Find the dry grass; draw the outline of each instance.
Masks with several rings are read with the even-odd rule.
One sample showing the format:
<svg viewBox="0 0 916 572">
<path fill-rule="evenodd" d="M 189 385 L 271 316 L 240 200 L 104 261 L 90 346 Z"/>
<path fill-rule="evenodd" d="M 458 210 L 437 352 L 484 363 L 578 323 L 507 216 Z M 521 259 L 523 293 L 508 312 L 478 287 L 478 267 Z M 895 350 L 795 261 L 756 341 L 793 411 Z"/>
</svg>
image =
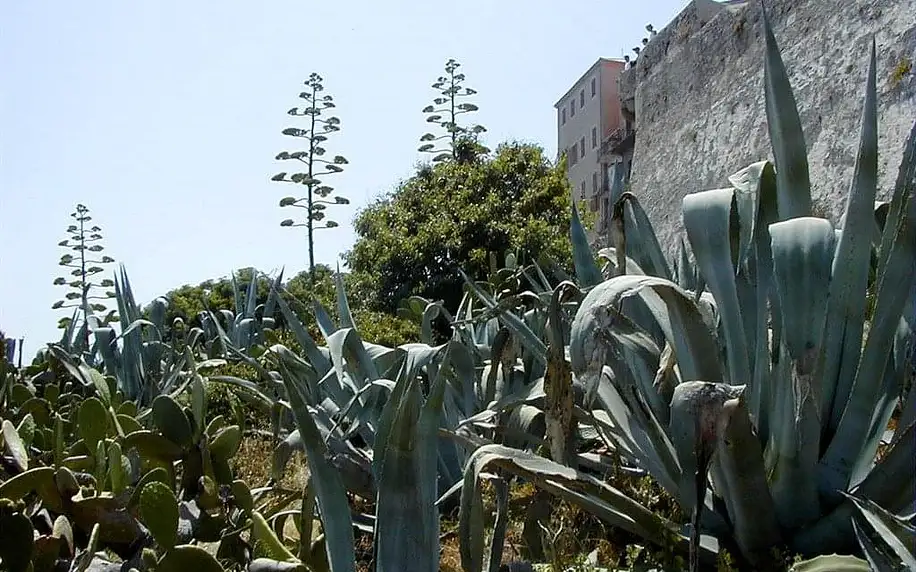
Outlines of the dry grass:
<svg viewBox="0 0 916 572">
<path fill-rule="evenodd" d="M 253 488 L 265 485 L 270 478 L 274 444 L 270 438 L 253 435 L 248 435 L 243 438 L 238 452 L 233 461 L 233 467 L 236 478 L 242 479 Z M 281 481 L 277 483 L 281 488 L 290 489 L 303 489 L 308 479 L 308 473 L 302 453 L 296 452 L 291 459 Z"/>
</svg>

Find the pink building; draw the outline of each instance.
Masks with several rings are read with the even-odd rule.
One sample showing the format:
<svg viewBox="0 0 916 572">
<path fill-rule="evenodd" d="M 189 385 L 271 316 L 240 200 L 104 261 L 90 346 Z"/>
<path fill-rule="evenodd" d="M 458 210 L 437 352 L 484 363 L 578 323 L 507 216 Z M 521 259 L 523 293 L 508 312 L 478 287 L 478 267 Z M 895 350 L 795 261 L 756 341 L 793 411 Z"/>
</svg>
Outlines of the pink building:
<svg viewBox="0 0 916 572">
<path fill-rule="evenodd" d="M 618 79 L 626 65 L 623 60 L 599 58 L 556 103 L 558 138 L 558 151 L 567 155 L 568 174 L 575 200 L 587 200 L 592 211 L 600 214 L 596 231 L 602 231 L 612 207 L 610 194 L 616 177 L 621 184 L 625 180 L 631 163 L 631 154 L 627 154 L 627 140 L 632 138 L 632 123 L 624 116 L 619 96 Z"/>
</svg>

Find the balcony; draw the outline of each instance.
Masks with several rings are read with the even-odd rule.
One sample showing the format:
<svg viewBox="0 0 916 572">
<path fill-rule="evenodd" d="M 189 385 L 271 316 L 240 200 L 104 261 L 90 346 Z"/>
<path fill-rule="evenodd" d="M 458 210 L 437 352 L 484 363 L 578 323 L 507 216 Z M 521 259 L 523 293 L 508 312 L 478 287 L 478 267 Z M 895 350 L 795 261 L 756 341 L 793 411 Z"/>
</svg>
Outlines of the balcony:
<svg viewBox="0 0 916 572">
<path fill-rule="evenodd" d="M 607 155 L 620 155 L 633 147 L 635 140 L 635 129 L 626 127 L 620 127 L 612 132 L 606 137 L 602 141 L 600 152 L 602 156 Z"/>
</svg>

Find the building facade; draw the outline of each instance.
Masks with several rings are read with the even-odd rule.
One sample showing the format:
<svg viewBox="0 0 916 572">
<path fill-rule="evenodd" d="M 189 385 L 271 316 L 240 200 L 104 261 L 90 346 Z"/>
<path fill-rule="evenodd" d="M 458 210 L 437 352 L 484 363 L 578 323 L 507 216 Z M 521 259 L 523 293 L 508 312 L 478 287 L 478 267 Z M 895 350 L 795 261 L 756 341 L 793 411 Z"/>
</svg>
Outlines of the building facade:
<svg viewBox="0 0 916 572">
<path fill-rule="evenodd" d="M 568 176 L 575 200 L 587 202 L 591 211 L 599 215 L 593 234 L 604 235 L 613 205 L 612 196 L 620 191 L 627 180 L 632 154 L 632 123 L 622 112 L 618 80 L 626 65 L 623 60 L 599 58 L 554 105 L 557 115 L 558 154 L 566 153 Z"/>
</svg>

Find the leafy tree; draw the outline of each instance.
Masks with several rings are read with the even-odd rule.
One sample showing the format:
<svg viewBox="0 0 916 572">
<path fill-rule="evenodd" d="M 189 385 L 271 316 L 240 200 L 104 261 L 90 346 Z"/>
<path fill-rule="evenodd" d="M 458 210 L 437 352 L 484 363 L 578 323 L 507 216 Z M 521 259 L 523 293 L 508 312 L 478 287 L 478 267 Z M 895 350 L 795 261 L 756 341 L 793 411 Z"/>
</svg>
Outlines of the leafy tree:
<svg viewBox="0 0 916 572">
<path fill-rule="evenodd" d="M 458 160 L 468 157 L 475 157 L 481 153 L 487 153 L 487 149 L 477 144 L 477 136 L 486 130 L 482 125 L 463 126 L 459 124 L 459 116 L 478 111 L 477 105 L 462 100 L 478 93 L 473 89 L 462 86 L 466 76 L 462 73 L 456 73 L 461 64 L 450 58 L 445 66 L 446 76 L 440 76 L 432 86 L 438 93 L 432 104 L 423 109 L 423 113 L 428 114 L 427 121 L 440 126 L 446 133 L 438 136 L 432 133 L 426 133 L 419 139 L 423 143 L 417 150 L 421 152 L 435 154 L 432 160 L 435 164 L 449 159 Z M 449 145 L 447 148 L 439 146 L 443 140 L 447 140 Z"/>
<path fill-rule="evenodd" d="M 340 120 L 334 116 L 322 118 L 322 112 L 335 107 L 332 96 L 328 95 L 318 96 L 323 90 L 322 78 L 313 72 L 305 83 L 308 89 L 298 95 L 308 103 L 304 108 L 295 107 L 287 111 L 289 115 L 308 118 L 309 127 L 305 129 L 291 127 L 283 130 L 283 134 L 304 140 L 307 149 L 291 152 L 283 151 L 276 156 L 276 160 L 291 160 L 301 162 L 307 171 L 288 175 L 285 171 L 274 175 L 271 180 L 306 186 L 306 193 L 304 197 L 288 196 L 280 200 L 280 207 L 302 208 L 306 211 L 305 222 L 298 223 L 292 218 L 282 220 L 281 227 L 306 227 L 309 247 L 309 273 L 315 273 L 314 251 L 314 232 L 321 229 L 338 227 L 338 223 L 325 217 L 326 206 L 349 204 L 349 200 L 339 195 L 328 199 L 334 189 L 317 177 L 342 172 L 347 160 L 338 154 L 329 160 L 323 158 L 326 151 L 322 144 L 327 140 L 329 134 L 340 130 Z"/>
<path fill-rule="evenodd" d="M 84 321 L 91 313 L 104 313 L 108 307 L 102 302 L 115 297 L 115 293 L 108 289 L 96 294 L 100 289 L 111 288 L 115 285 L 110 278 L 94 282 L 95 277 L 106 269 L 102 266 L 115 262 L 110 256 L 100 254 L 103 250 L 101 228 L 95 225 L 87 226 L 92 219 L 86 206 L 78 203 L 75 210 L 70 216 L 77 222 L 66 229 L 70 237 L 62 241 L 57 245 L 71 251 L 61 256 L 59 265 L 71 269 L 69 279 L 62 276 L 56 277 L 53 284 L 71 289 L 63 298 L 52 305 L 53 310 L 77 308 L 77 319 Z M 73 319 L 66 317 L 59 321 L 59 328 L 66 328 Z M 113 309 L 102 321 L 108 321 L 114 318 Z M 89 332 L 87 328 L 83 333 L 88 348 Z"/>
<path fill-rule="evenodd" d="M 420 168 L 415 175 L 400 184 L 392 194 L 382 198 L 359 213 L 355 222 L 357 239 L 352 250 L 346 254 L 349 267 L 356 276 L 363 276 L 368 291 L 363 294 L 376 309 L 394 314 L 401 300 L 415 294 L 442 301 L 453 310 L 460 301 L 463 290 L 459 267 L 477 279 L 486 277 L 491 251 L 501 261 L 509 251 L 528 263 L 544 256 L 569 269 L 571 257 L 568 235 L 571 193 L 564 162 L 553 166 L 539 146 L 513 142 L 500 145 L 494 154 L 472 163 L 450 161 Z"/>
</svg>

